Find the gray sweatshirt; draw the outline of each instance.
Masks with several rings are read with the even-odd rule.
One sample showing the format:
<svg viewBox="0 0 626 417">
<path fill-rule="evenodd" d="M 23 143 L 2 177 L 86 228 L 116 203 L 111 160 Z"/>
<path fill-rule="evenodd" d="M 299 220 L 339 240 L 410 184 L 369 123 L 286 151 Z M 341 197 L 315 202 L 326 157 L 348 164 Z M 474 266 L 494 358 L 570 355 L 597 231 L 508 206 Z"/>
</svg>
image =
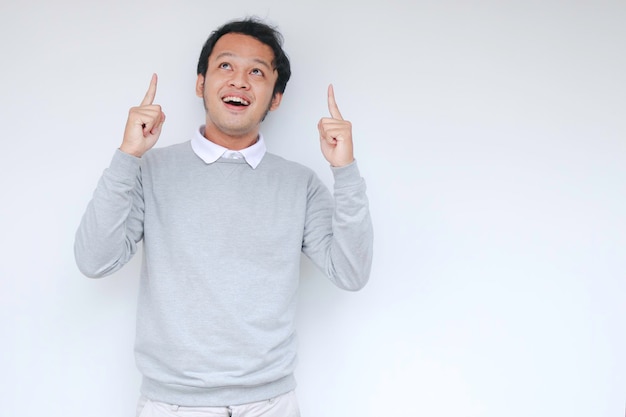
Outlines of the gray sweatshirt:
<svg viewBox="0 0 626 417">
<path fill-rule="evenodd" d="M 254 170 L 242 159 L 220 159 L 208 165 L 194 153 L 189 142 L 163 148 L 154 148 L 139 159 L 117 150 L 109 167 L 103 174 L 76 233 L 75 254 L 78 268 L 88 277 L 102 277 L 115 272 L 130 260 L 143 239 L 143 255 L 138 302 L 135 352 L 137 365 L 143 376 L 142 394 L 151 399 L 185 406 L 221 406 L 241 404 L 272 398 L 295 388 L 296 339 L 294 325 L 301 253 L 305 254 L 340 288 L 357 291 L 367 283 L 371 266 L 373 235 L 364 182 L 355 163 L 332 170 L 334 177 L 334 198 L 311 169 L 269 153 L 265 154 L 260 164 Z"/>
</svg>

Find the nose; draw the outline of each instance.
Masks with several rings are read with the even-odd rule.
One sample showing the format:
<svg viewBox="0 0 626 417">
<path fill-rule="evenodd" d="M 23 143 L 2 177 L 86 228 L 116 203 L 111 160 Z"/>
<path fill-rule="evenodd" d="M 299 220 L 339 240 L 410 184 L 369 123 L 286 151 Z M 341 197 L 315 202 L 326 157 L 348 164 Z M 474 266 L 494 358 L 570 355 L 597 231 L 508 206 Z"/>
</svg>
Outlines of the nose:
<svg viewBox="0 0 626 417">
<path fill-rule="evenodd" d="M 231 79 L 229 83 L 232 86 L 239 89 L 245 89 L 249 88 L 249 83 L 247 75 L 248 74 L 244 71 L 234 71 Z"/>
</svg>

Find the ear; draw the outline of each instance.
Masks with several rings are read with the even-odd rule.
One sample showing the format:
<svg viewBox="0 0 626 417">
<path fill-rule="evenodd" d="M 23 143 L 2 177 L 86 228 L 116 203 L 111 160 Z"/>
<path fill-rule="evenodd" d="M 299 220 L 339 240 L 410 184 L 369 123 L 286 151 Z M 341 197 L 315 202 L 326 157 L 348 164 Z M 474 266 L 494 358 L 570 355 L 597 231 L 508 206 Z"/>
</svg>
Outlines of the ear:
<svg viewBox="0 0 626 417">
<path fill-rule="evenodd" d="M 277 109 L 280 105 L 283 95 L 282 93 L 275 93 L 272 99 L 271 104 L 269 110 L 272 111 Z"/>
<path fill-rule="evenodd" d="M 202 74 L 198 74 L 197 80 L 196 83 L 196 94 L 197 96 L 202 98 L 203 97 L 204 87 L 205 78 Z"/>
</svg>

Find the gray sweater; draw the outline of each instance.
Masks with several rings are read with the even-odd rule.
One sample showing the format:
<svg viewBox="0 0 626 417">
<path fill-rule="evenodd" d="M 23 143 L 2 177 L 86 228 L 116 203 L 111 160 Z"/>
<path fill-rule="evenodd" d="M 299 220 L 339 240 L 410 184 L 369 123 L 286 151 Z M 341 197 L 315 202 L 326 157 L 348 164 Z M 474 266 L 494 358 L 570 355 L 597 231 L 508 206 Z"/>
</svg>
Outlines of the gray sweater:
<svg viewBox="0 0 626 417">
<path fill-rule="evenodd" d="M 355 290 L 362 288 L 368 280 L 372 257 L 373 235 L 364 182 L 355 163 L 341 168 L 332 168 L 335 182 L 333 197 L 311 169 L 268 153 L 254 170 L 243 159 L 221 159 L 208 165 L 194 153 L 189 142 L 162 148 L 154 148 L 141 158 L 135 158 L 118 150 L 101 178 L 76 234 L 75 253 L 78 268 L 88 277 L 102 277 L 115 272 L 131 259 L 143 238 L 143 255 L 138 302 L 135 352 L 137 365 L 143 376 L 142 393 L 150 399 L 186 406 L 220 406 L 241 404 L 267 399 L 295 389 L 296 340 L 294 325 L 301 253 L 306 254 L 340 289 Z"/>
</svg>

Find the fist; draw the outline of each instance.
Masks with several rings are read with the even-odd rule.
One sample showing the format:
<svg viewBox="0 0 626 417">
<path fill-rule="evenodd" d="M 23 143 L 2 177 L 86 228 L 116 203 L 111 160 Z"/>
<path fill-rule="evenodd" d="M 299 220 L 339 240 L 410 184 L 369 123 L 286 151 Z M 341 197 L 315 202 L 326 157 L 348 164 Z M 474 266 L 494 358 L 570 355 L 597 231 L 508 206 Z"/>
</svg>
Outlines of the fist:
<svg viewBox="0 0 626 417">
<path fill-rule="evenodd" d="M 328 106 L 330 117 L 325 117 L 320 120 L 318 124 L 318 128 L 320 136 L 321 149 L 324 156 L 331 166 L 338 167 L 348 165 L 354 161 L 352 135 L 352 127 L 351 123 L 343 118 L 339 110 L 335 98 L 332 83 L 328 88 Z"/>
<path fill-rule="evenodd" d="M 165 115 L 162 111 L 161 106 L 153 104 L 157 88 L 157 75 L 153 74 L 147 93 L 139 106 L 130 109 L 125 129 L 123 141 L 120 150 L 124 152 L 135 156 L 140 157 L 155 145 L 160 135 L 163 124 L 165 120 Z"/>
</svg>

